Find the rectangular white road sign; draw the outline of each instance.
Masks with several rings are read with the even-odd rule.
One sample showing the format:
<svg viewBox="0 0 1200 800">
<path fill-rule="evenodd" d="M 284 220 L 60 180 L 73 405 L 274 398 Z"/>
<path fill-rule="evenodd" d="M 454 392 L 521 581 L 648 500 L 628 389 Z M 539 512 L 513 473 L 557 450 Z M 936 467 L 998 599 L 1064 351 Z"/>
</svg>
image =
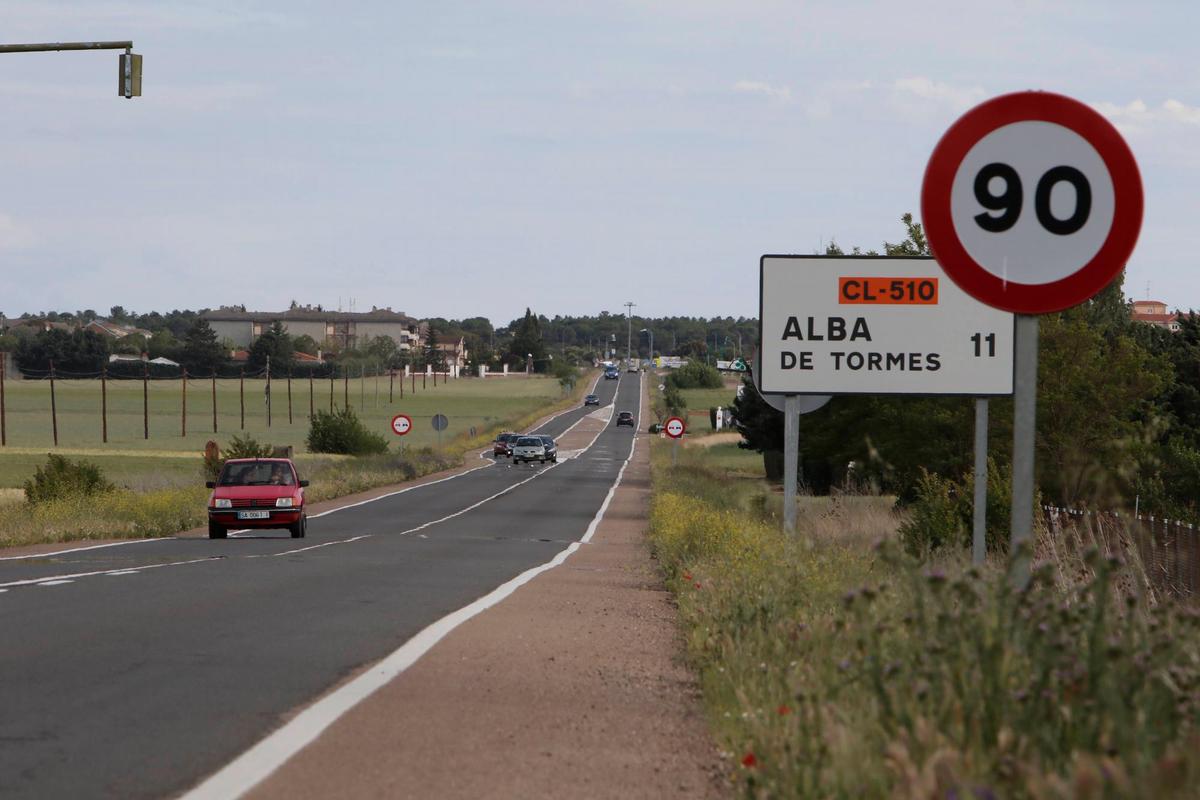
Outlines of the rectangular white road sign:
<svg viewBox="0 0 1200 800">
<path fill-rule="evenodd" d="M 931 257 L 844 257 L 764 255 L 760 260 L 761 391 L 779 394 L 841 394 L 1008 395 L 1013 392 L 1014 315 L 983 304 L 960 290 Z"/>
</svg>

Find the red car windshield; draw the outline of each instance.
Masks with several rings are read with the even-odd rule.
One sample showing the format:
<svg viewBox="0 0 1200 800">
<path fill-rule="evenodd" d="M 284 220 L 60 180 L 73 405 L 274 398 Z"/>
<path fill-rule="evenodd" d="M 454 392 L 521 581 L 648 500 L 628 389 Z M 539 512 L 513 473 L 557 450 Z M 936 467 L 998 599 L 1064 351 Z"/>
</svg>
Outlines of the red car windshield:
<svg viewBox="0 0 1200 800">
<path fill-rule="evenodd" d="M 227 463 L 224 468 L 218 481 L 218 486 L 253 486 L 276 485 L 290 486 L 295 485 L 295 476 L 289 465 L 279 462 L 245 462 L 243 463 Z"/>
</svg>

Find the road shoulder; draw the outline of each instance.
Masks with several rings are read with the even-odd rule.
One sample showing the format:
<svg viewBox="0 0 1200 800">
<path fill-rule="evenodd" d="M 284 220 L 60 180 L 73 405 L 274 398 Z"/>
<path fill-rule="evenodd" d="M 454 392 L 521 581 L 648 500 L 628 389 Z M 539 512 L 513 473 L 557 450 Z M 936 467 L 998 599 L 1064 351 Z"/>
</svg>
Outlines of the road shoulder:
<svg viewBox="0 0 1200 800">
<path fill-rule="evenodd" d="M 695 679 L 683 662 L 675 609 L 650 555 L 645 536 L 650 487 L 647 439 L 641 433 L 634 455 L 593 538 L 557 568 L 544 572 L 504 601 L 459 626 L 413 666 L 341 718 L 249 795 L 257 798 L 349 796 L 372 797 L 720 797 L 720 761 L 708 733 Z"/>
</svg>

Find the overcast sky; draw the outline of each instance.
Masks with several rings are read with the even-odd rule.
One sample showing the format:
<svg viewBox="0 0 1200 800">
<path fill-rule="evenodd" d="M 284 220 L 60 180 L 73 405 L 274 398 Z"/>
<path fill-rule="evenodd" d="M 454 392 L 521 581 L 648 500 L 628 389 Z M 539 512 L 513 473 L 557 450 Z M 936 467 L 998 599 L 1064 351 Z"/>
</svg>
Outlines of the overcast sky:
<svg viewBox="0 0 1200 800">
<path fill-rule="evenodd" d="M 144 57 L 144 97 L 117 98 L 117 53 L 0 54 L 2 196 L 0 200 L 0 311 L 200 308 L 236 303 L 274 311 L 292 301 L 361 310 L 387 306 L 421 317 L 482 315 L 504 324 L 531 306 L 539 313 L 590 314 L 636 302 L 638 315 L 756 315 L 759 255 L 815 252 L 829 241 L 872 248 L 903 236 L 900 214 L 918 210 L 921 177 L 931 149 L 951 122 L 982 99 L 1015 90 L 1044 89 L 1071 95 L 1098 108 L 1124 132 L 1141 166 L 1146 193 L 1145 226 L 1129 266 L 1127 294 L 1200 309 L 1196 211 L 1200 191 L 1200 11 L 1190 2 L 819 3 L 686 0 L 606 2 L 84 2 L 0 0 L 0 39 L 10 42 L 128 39 Z"/>
</svg>

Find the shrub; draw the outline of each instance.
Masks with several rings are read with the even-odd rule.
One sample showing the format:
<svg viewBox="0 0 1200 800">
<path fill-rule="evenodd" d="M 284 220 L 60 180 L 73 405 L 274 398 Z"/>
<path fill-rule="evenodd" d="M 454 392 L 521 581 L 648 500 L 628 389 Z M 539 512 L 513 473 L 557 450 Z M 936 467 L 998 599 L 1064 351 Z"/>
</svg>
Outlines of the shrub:
<svg viewBox="0 0 1200 800">
<path fill-rule="evenodd" d="M 381 435 L 371 431 L 358 419 L 353 410 L 347 407 L 333 412 L 318 411 L 313 417 L 307 440 L 308 451 L 315 453 L 328 453 L 352 455 L 365 455 L 380 454 L 386 452 L 388 444 L 386 439 Z"/>
<path fill-rule="evenodd" d="M 665 404 L 668 412 L 672 415 L 681 415 L 686 411 L 687 407 L 686 401 L 679 390 L 671 384 L 667 384 L 663 394 L 663 401 Z"/>
<path fill-rule="evenodd" d="M 898 535 L 906 550 L 914 556 L 921 556 L 946 546 L 960 546 L 967 541 L 959 508 L 960 487 L 952 481 L 922 468 L 916 489 L 917 497 L 910 507 L 911 517 L 899 527 Z"/>
<path fill-rule="evenodd" d="M 38 467 L 33 477 L 24 483 L 24 490 L 27 501 L 34 505 L 72 496 L 87 496 L 110 491 L 115 487 L 104 478 L 100 468 L 91 462 L 83 461 L 72 461 L 61 455 L 49 454 L 45 467 Z"/>
<path fill-rule="evenodd" d="M 253 458 L 264 458 L 272 456 L 272 449 L 270 445 L 259 442 L 248 434 L 244 437 L 236 435 L 232 438 L 229 444 L 223 451 L 216 447 L 211 441 L 203 454 L 203 470 L 207 479 L 212 480 L 216 479 L 225 463 L 228 459 Z"/>
<path fill-rule="evenodd" d="M 690 361 L 689 363 L 671 372 L 665 381 L 668 387 L 673 386 L 679 389 L 719 389 L 723 387 L 723 383 L 720 373 L 713 367 L 697 361 Z"/>
</svg>

